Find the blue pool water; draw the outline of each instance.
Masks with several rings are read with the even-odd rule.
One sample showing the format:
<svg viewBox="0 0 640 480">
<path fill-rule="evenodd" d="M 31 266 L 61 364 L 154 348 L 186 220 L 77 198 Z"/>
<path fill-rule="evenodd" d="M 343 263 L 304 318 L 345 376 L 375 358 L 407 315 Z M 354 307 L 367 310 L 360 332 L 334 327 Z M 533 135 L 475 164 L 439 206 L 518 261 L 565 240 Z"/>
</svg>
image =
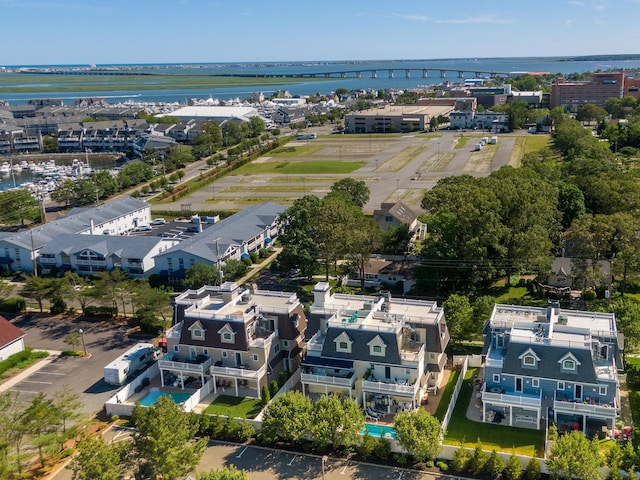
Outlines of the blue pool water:
<svg viewBox="0 0 640 480">
<path fill-rule="evenodd" d="M 188 399 L 191 395 L 191 393 L 183 393 L 167 392 L 163 392 L 159 390 L 151 390 L 148 394 L 139 401 L 140 405 L 148 407 L 156 403 L 157 399 L 161 396 L 165 395 L 167 396 L 171 396 L 176 404 L 182 403 Z"/>
<path fill-rule="evenodd" d="M 363 435 L 367 433 L 372 437 L 377 437 L 396 438 L 396 433 L 394 428 L 387 426 L 368 423 L 365 423 L 363 428 L 360 433 Z"/>
</svg>

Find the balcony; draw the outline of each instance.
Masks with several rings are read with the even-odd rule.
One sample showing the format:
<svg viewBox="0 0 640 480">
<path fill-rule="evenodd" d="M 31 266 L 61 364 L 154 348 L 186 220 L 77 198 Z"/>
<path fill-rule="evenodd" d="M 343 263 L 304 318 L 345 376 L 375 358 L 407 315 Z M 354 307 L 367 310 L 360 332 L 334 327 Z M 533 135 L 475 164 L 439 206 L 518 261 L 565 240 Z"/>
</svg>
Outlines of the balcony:
<svg viewBox="0 0 640 480">
<path fill-rule="evenodd" d="M 200 355 L 194 359 L 183 358 L 173 353 L 166 353 L 158 362 L 159 368 L 162 370 L 168 370 L 203 375 L 210 366 L 212 362 L 211 358 L 203 355 Z"/>
<path fill-rule="evenodd" d="M 348 371 L 341 375 L 328 375 L 321 369 L 311 369 L 306 372 L 301 373 L 301 382 L 311 384 L 342 386 L 341 387 L 353 388 L 356 377 L 354 372 Z"/>
<path fill-rule="evenodd" d="M 580 401 L 560 400 L 557 395 L 554 401 L 553 407 L 556 413 L 583 415 L 588 415 L 602 417 L 614 418 L 617 416 L 618 406 L 616 402 L 606 403 L 599 403 L 598 399 Z"/>
<path fill-rule="evenodd" d="M 324 341 L 324 337 L 319 329 L 307 343 L 306 348 L 308 352 L 316 352 L 321 353 L 323 349 Z"/>
<path fill-rule="evenodd" d="M 405 380 L 398 380 L 398 382 L 386 382 L 363 380 L 362 383 L 362 390 L 366 392 L 388 394 L 397 394 L 405 396 L 410 395 L 415 395 L 418 388 L 418 383 L 414 382 L 413 384 L 401 382 L 410 382 Z"/>
<path fill-rule="evenodd" d="M 542 392 L 541 389 L 537 395 L 531 395 L 527 394 L 506 392 L 500 388 L 494 387 L 487 389 L 486 384 L 483 384 L 482 389 L 482 401 L 490 403 L 526 407 L 541 408 Z"/>
<path fill-rule="evenodd" d="M 217 363 L 210 368 L 210 374 L 213 376 L 220 376 L 243 379 L 251 379 L 258 380 L 266 374 L 267 368 L 266 364 L 262 365 L 258 370 L 253 370 L 248 368 L 238 367 L 227 367 L 219 365 L 220 362 L 215 362 Z"/>
</svg>

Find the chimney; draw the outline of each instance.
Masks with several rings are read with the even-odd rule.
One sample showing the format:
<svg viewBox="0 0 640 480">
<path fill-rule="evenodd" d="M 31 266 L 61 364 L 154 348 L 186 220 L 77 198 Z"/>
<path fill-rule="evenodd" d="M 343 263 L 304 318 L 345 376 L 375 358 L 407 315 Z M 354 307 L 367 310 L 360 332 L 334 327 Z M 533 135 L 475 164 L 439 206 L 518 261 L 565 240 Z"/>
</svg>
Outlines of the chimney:
<svg viewBox="0 0 640 480">
<path fill-rule="evenodd" d="M 228 281 L 223 283 L 220 287 L 220 291 L 222 295 L 223 301 L 225 304 L 230 302 L 234 300 L 238 297 L 239 291 L 239 286 L 234 282 Z"/>
<path fill-rule="evenodd" d="M 91 235 L 95 235 L 95 227 L 93 218 L 91 218 L 90 221 L 90 233 Z"/>
<path fill-rule="evenodd" d="M 318 282 L 314 287 L 313 294 L 314 292 L 314 302 L 313 306 L 318 307 L 324 307 L 328 302 L 330 298 L 330 286 L 328 282 Z"/>
</svg>

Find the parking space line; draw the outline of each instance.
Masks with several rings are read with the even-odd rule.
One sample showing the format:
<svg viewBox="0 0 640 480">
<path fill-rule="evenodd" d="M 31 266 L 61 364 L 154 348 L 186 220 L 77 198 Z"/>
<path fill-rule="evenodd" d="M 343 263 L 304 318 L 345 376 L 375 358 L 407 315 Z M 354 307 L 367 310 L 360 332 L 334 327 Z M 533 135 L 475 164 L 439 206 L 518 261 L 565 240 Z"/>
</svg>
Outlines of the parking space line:
<svg viewBox="0 0 640 480">
<path fill-rule="evenodd" d="M 42 374 L 53 375 L 64 376 L 68 374 L 66 373 L 48 372 L 49 371 L 42 370 L 33 374 L 32 375 Z"/>
<path fill-rule="evenodd" d="M 293 463 L 297 457 L 297 455 L 294 455 L 294 456 L 288 464 L 288 466 L 292 466 Z"/>
<path fill-rule="evenodd" d="M 32 394 L 36 395 L 40 393 L 40 392 L 24 390 L 15 389 L 15 388 L 8 391 L 19 393 L 23 393 Z"/>
<path fill-rule="evenodd" d="M 244 453 L 248 448 L 249 447 L 245 447 L 236 457 L 237 458 L 241 458 Z"/>
<path fill-rule="evenodd" d="M 348 466 L 348 462 L 346 462 L 341 472 L 340 473 L 341 475 L 345 475 L 346 474 L 346 470 Z"/>
<path fill-rule="evenodd" d="M 26 380 L 22 380 L 22 383 L 33 383 L 42 384 L 46 384 L 50 385 L 54 383 L 52 382 L 39 381 L 24 379 Z"/>
</svg>

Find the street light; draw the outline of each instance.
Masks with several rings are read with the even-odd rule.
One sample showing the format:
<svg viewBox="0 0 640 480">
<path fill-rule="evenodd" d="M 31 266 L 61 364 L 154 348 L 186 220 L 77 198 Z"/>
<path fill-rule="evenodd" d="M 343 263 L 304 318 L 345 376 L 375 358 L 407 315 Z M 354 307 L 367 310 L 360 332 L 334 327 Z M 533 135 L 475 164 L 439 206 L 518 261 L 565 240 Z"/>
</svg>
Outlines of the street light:
<svg viewBox="0 0 640 480">
<path fill-rule="evenodd" d="M 79 329 L 78 332 L 79 332 L 81 336 L 81 340 L 83 348 L 84 355 L 85 357 L 87 356 L 87 352 L 85 343 L 84 338 L 84 331 L 83 329 Z"/>
</svg>

